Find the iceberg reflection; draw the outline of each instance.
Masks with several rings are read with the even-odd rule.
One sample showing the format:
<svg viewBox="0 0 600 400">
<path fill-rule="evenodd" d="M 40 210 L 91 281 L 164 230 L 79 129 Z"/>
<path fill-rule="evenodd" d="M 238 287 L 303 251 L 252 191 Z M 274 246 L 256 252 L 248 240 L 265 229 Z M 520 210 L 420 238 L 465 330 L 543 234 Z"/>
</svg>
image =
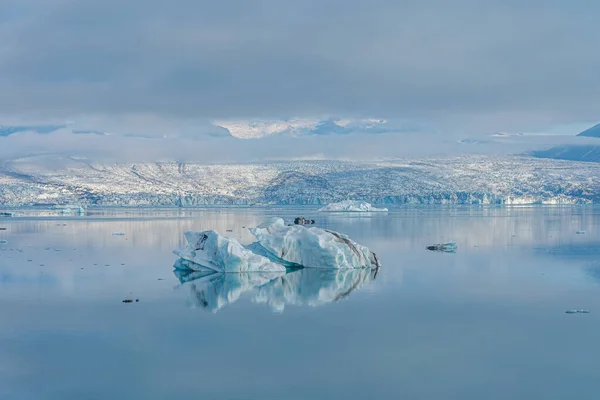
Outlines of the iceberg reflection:
<svg viewBox="0 0 600 400">
<path fill-rule="evenodd" d="M 208 269 L 204 271 L 183 270 L 181 265 L 176 265 L 174 273 L 184 287 L 189 290 L 191 306 L 197 307 L 216 312 L 228 304 L 234 303 L 244 295 L 249 296 L 254 303 L 267 305 L 277 312 L 283 312 L 286 305 L 314 307 L 329 303 L 336 302 L 348 296 L 349 294 L 375 279 L 378 269 L 301 269 L 289 272 L 219 273 Z M 178 260 L 176 264 L 186 261 Z"/>
</svg>

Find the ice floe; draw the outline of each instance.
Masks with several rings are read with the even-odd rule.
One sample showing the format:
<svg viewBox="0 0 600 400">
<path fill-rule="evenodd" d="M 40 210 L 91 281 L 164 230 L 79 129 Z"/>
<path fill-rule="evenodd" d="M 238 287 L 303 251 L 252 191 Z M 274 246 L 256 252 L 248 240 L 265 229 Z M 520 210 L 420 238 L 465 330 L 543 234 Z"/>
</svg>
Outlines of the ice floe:
<svg viewBox="0 0 600 400">
<path fill-rule="evenodd" d="M 386 212 L 389 210 L 386 208 L 374 208 L 371 204 L 364 201 L 346 200 L 341 202 L 328 204 L 328 205 L 318 210 L 320 211 L 325 212 Z"/>
</svg>

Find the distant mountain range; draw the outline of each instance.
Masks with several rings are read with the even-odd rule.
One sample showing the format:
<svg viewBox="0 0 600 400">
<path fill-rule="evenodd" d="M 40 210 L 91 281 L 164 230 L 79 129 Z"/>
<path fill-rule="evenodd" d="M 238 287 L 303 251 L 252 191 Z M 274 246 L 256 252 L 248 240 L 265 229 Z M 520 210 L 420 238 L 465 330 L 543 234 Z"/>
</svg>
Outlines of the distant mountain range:
<svg viewBox="0 0 600 400">
<path fill-rule="evenodd" d="M 327 134 L 346 134 L 355 132 L 366 133 L 383 133 L 392 130 L 387 124 L 387 120 L 375 119 L 348 119 L 328 118 L 324 119 L 312 118 L 303 118 L 301 119 L 277 120 L 245 120 L 213 121 L 214 125 L 227 130 L 232 136 L 241 139 L 258 139 L 275 135 L 286 136 L 320 135 Z"/>
<path fill-rule="evenodd" d="M 600 137 L 600 124 L 598 124 L 578 134 L 577 136 L 594 137 Z"/>
<path fill-rule="evenodd" d="M 588 144 L 576 144 L 559 146 L 544 150 L 533 151 L 530 154 L 535 157 L 542 158 L 566 160 L 572 161 L 593 162 L 600 162 L 600 142 L 598 145 Z M 598 124 L 578 134 L 577 137 L 587 137 L 600 138 L 600 124 Z"/>
</svg>

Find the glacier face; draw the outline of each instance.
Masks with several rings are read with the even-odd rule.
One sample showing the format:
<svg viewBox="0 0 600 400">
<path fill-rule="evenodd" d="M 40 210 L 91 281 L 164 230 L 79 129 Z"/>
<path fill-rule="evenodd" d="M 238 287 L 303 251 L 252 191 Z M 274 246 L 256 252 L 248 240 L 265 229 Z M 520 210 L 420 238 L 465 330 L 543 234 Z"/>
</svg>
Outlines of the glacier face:
<svg viewBox="0 0 600 400">
<path fill-rule="evenodd" d="M 390 204 L 566 204 L 600 202 L 600 164 L 536 158 L 527 156 L 471 156 L 410 160 L 393 159 L 367 162 L 333 161 L 291 161 L 266 163 L 210 165 L 170 162 L 127 164 L 98 163 L 74 158 L 28 158 L 4 162 L 0 169 L 0 204 L 6 207 L 28 206 L 38 204 L 76 204 L 84 206 L 181 206 L 187 207 L 209 205 L 305 204 L 320 205 L 351 199 L 367 201 L 375 205 Z"/>
</svg>

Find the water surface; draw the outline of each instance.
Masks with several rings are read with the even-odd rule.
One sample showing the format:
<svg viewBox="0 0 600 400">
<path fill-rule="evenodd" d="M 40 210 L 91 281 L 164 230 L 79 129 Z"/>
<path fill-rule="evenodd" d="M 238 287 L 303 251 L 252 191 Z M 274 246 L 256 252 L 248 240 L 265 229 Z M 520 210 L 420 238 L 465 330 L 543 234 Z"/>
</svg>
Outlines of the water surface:
<svg viewBox="0 0 600 400">
<path fill-rule="evenodd" d="M 600 331 L 600 207 L 429 208 L 396 209 L 387 214 L 320 214 L 313 208 L 280 208 L 256 209 L 156 210 L 90 210 L 85 217 L 59 217 L 23 210 L 24 217 L 0 219 L 0 260 L 0 399 L 162 399 L 185 398 L 222 399 L 388 399 L 533 399 L 597 399 L 600 392 L 600 353 L 597 336 Z M 173 273 L 173 249 L 183 245 L 185 231 L 213 229 L 250 244 L 252 237 L 245 228 L 255 226 L 269 216 L 314 218 L 318 226 L 340 231 L 375 251 L 383 264 L 377 275 L 310 271 L 278 276 L 192 276 Z M 426 251 L 426 245 L 455 240 L 459 248 L 455 254 Z M 565 314 L 569 309 L 588 309 L 590 314 Z M 122 303 L 127 298 L 140 302 Z"/>
</svg>

